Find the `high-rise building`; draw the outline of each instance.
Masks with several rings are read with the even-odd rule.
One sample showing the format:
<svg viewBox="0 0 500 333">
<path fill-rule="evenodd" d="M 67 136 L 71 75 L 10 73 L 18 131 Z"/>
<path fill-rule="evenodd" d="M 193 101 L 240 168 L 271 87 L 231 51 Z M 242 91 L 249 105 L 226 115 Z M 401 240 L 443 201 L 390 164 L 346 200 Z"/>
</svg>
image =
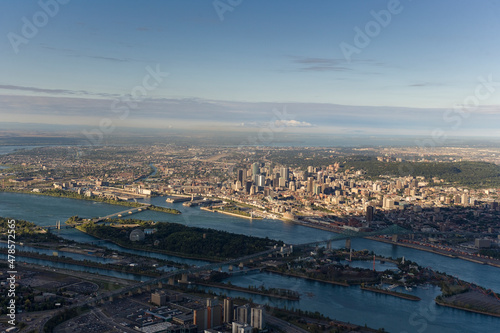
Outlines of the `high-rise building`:
<svg viewBox="0 0 500 333">
<path fill-rule="evenodd" d="M 218 327 L 222 325 L 222 308 L 220 304 L 216 304 L 218 305 L 214 305 L 207 308 L 208 312 L 208 320 L 209 328 Z"/>
<path fill-rule="evenodd" d="M 194 316 L 193 319 L 193 323 L 198 326 L 198 330 L 204 330 L 208 328 L 207 308 L 203 308 L 201 309 L 197 309 L 193 311 Z"/>
<path fill-rule="evenodd" d="M 322 183 L 323 181 L 323 171 L 318 171 L 317 174 L 317 181 L 318 183 Z"/>
<path fill-rule="evenodd" d="M 267 173 L 267 176 L 271 178 L 271 175 L 272 177 L 274 167 L 272 163 L 270 163 L 269 166 Z"/>
<path fill-rule="evenodd" d="M 307 192 L 312 193 L 313 191 L 313 177 L 308 177 L 307 184 Z"/>
<path fill-rule="evenodd" d="M 313 186 L 313 193 L 317 195 L 318 194 L 322 193 L 322 186 L 316 183 L 317 182 L 312 182 L 314 183 Z"/>
<path fill-rule="evenodd" d="M 374 211 L 374 207 L 372 206 L 367 206 L 366 211 L 366 220 L 367 222 L 371 222 L 373 221 Z"/>
<path fill-rule="evenodd" d="M 280 170 L 280 178 L 282 178 L 286 180 L 290 179 L 289 178 L 289 171 L 288 167 L 282 167 Z"/>
<path fill-rule="evenodd" d="M 234 319 L 238 322 L 243 323 L 250 324 L 250 318 L 251 314 L 250 311 L 251 309 L 249 304 L 245 304 L 245 305 L 240 306 L 235 309 L 235 317 Z"/>
<path fill-rule="evenodd" d="M 252 164 L 252 174 L 253 178 L 254 176 L 259 174 L 260 172 L 260 168 L 259 163 L 256 162 Z"/>
<path fill-rule="evenodd" d="M 224 300 L 224 312 L 223 321 L 227 323 L 231 323 L 233 320 L 233 314 L 234 310 L 233 301 L 231 298 L 227 298 L 225 299 Z"/>
<path fill-rule="evenodd" d="M 286 187 L 286 179 L 284 178 L 279 178 L 279 186 L 282 187 Z"/>
<path fill-rule="evenodd" d="M 241 184 L 243 184 L 243 180 L 244 178 L 243 173 L 244 175 L 244 170 L 240 169 L 238 171 L 238 176 L 237 181 L 240 181 Z"/>
<path fill-rule="evenodd" d="M 265 176 L 263 175 L 257 175 L 256 183 L 258 185 L 256 186 L 263 187 L 265 186 Z"/>
<path fill-rule="evenodd" d="M 207 299 L 206 308 L 198 309 L 194 310 L 194 324 L 198 326 L 198 331 L 212 328 L 217 327 L 222 325 L 222 311 L 221 307 L 218 303 L 217 299 Z"/>
<path fill-rule="evenodd" d="M 251 308 L 251 326 L 260 330 L 262 330 L 263 329 L 265 325 L 264 310 L 261 305 L 260 307 L 255 308 Z"/>
<path fill-rule="evenodd" d="M 247 181 L 245 185 L 245 193 L 249 194 L 251 190 L 253 183 L 251 181 Z"/>
<path fill-rule="evenodd" d="M 469 198 L 468 194 L 464 194 L 466 193 L 462 194 L 461 201 L 462 205 L 468 205 L 469 203 Z"/>
</svg>

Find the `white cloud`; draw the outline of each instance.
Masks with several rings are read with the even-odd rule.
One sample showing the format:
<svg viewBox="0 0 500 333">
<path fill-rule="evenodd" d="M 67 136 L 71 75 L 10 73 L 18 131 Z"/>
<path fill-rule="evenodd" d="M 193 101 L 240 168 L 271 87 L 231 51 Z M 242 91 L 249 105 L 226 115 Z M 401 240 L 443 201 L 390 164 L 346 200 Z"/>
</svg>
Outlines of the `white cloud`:
<svg viewBox="0 0 500 333">
<path fill-rule="evenodd" d="M 278 127 L 311 127 L 314 126 L 310 123 L 304 121 L 290 120 L 276 120 L 275 122 L 275 126 Z"/>
</svg>

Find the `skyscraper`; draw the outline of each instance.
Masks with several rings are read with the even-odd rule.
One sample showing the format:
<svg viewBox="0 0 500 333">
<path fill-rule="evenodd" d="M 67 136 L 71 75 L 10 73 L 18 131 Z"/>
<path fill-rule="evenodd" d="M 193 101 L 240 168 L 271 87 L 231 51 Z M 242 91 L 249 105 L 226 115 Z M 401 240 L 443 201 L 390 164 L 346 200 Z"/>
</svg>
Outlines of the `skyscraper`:
<svg viewBox="0 0 500 333">
<path fill-rule="evenodd" d="M 282 167 L 280 170 L 280 177 L 286 180 L 290 179 L 289 178 L 289 169 L 286 167 Z"/>
<path fill-rule="evenodd" d="M 235 313 L 235 320 L 241 323 L 245 323 L 249 324 L 251 319 L 250 316 L 251 316 L 250 311 L 251 309 L 249 304 L 245 304 L 236 308 Z"/>
<path fill-rule="evenodd" d="M 374 207 L 372 206 L 367 206 L 366 211 L 366 221 L 369 222 L 373 221 L 374 209 Z"/>
<path fill-rule="evenodd" d="M 227 323 L 231 323 L 233 320 L 233 312 L 234 310 L 233 301 L 231 298 L 227 298 L 225 299 L 224 300 L 224 306 L 223 321 Z"/>
<path fill-rule="evenodd" d="M 239 169 L 238 172 L 238 176 L 237 181 L 240 181 L 241 184 L 243 184 L 243 178 L 244 180 L 243 175 L 244 171 L 241 169 Z"/>
<path fill-rule="evenodd" d="M 308 177 L 307 184 L 307 192 L 312 193 L 313 191 L 313 177 Z"/>
<path fill-rule="evenodd" d="M 256 162 L 252 164 L 252 176 L 253 178 L 260 173 L 260 168 L 259 163 Z"/>
<path fill-rule="evenodd" d="M 265 185 L 265 176 L 263 175 L 257 175 L 256 180 L 256 182 L 257 186 L 262 187 L 266 186 Z"/>
<path fill-rule="evenodd" d="M 256 308 L 251 308 L 251 323 L 250 323 L 252 327 L 261 330 L 264 328 L 265 324 L 264 314 L 264 310 L 261 305 Z"/>
</svg>

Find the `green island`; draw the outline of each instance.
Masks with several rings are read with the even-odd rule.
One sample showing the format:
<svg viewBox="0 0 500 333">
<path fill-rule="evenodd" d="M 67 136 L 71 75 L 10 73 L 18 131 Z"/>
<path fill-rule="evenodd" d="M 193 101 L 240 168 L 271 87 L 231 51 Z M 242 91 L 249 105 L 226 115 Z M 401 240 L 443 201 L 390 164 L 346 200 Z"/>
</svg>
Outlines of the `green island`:
<svg viewBox="0 0 500 333">
<path fill-rule="evenodd" d="M 151 205 L 147 208 L 150 210 L 155 211 L 172 214 L 181 214 L 181 212 L 179 210 L 172 208 L 163 207 L 159 206 Z"/>
<path fill-rule="evenodd" d="M 282 245 L 281 241 L 242 235 L 206 228 L 190 227 L 175 223 L 146 221 L 135 219 L 110 219 L 103 225 L 92 222 L 86 222 L 77 226 L 77 229 L 97 238 L 109 240 L 121 246 L 128 248 L 162 253 L 184 257 L 221 261 L 230 258 L 236 258 L 264 251 L 277 244 Z M 130 234 L 134 229 L 147 230 L 142 240 L 134 241 L 130 240 Z"/>
<path fill-rule="evenodd" d="M 15 220 L 16 240 L 17 244 L 20 241 L 36 243 L 51 242 L 62 240 L 62 239 L 55 235 L 46 232 L 46 230 L 39 226 L 34 223 L 22 220 L 13 219 Z M 1 239 L 7 239 L 8 221 L 12 219 L 0 217 L 0 229 Z M 73 243 L 75 242 L 66 240 L 67 243 Z"/>
</svg>

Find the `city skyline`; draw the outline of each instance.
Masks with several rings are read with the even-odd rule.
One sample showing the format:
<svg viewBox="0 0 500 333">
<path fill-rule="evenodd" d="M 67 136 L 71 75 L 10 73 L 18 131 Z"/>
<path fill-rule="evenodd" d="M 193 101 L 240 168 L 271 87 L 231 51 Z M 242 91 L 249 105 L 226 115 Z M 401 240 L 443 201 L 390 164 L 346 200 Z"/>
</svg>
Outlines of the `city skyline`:
<svg viewBox="0 0 500 333">
<path fill-rule="evenodd" d="M 270 123 L 294 133 L 320 133 L 386 135 L 431 135 L 437 129 L 449 136 L 497 136 L 498 106 L 500 102 L 495 61 L 498 50 L 495 33 L 499 24 L 495 17 L 499 4 L 491 1 L 481 4 L 451 1 L 432 3 L 412 1 L 343 2 L 310 4 L 305 2 L 207 1 L 192 5 L 177 1 L 142 4 L 131 2 L 112 3 L 65 1 L 2 3 L 2 54 L 0 89 L 0 113 L 5 123 L 21 123 L 99 126 L 101 119 L 110 119 L 116 127 L 192 129 L 210 127 L 219 130 L 234 130 L 267 127 Z M 275 113 L 286 109 L 286 119 L 276 119 Z"/>
</svg>

